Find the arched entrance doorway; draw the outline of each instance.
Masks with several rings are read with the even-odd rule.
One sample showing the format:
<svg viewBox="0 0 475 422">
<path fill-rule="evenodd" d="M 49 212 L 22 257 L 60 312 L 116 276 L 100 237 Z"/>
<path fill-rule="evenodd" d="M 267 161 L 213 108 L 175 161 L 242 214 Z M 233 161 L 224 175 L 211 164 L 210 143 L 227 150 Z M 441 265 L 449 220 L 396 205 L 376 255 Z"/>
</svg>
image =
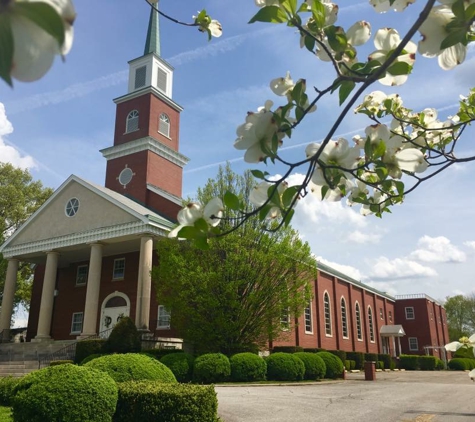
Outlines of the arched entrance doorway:
<svg viewBox="0 0 475 422">
<path fill-rule="evenodd" d="M 106 297 L 103 302 L 102 307 L 100 328 L 100 332 L 108 330 L 114 327 L 120 319 L 125 316 L 129 316 L 130 310 L 130 302 L 129 298 L 125 294 L 118 292 L 114 292 L 114 293 Z"/>
</svg>

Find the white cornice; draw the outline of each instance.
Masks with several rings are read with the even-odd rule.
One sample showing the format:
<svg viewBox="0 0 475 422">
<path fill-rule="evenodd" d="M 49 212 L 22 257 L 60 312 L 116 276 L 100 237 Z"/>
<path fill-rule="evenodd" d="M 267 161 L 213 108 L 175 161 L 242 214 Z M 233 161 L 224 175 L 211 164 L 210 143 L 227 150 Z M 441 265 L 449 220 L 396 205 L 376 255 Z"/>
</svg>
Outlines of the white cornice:
<svg viewBox="0 0 475 422">
<path fill-rule="evenodd" d="M 189 158 L 177 152 L 171 148 L 149 136 L 142 138 L 100 150 L 100 151 L 107 160 L 115 159 L 143 151 L 151 151 L 173 163 L 183 168 L 188 162 Z"/>
<path fill-rule="evenodd" d="M 154 95 L 174 109 L 179 112 L 183 111 L 183 108 L 175 102 L 170 98 L 157 89 L 151 86 L 149 86 L 140 90 L 134 91 L 122 96 L 112 100 L 117 104 L 142 96 L 146 94 L 152 94 Z"/>
<path fill-rule="evenodd" d="M 35 241 L 4 248 L 2 252 L 4 257 L 7 258 L 45 251 L 46 250 L 57 250 L 66 247 L 104 241 L 115 238 L 130 235 L 137 235 L 147 233 L 158 236 L 166 236 L 169 229 L 156 225 L 152 223 L 148 224 L 141 221 L 137 222 L 127 223 L 78 233 L 70 234 L 53 238 Z"/>
<path fill-rule="evenodd" d="M 147 189 L 168 200 L 181 206 L 183 205 L 183 199 L 167 192 L 151 184 L 147 184 Z"/>
</svg>

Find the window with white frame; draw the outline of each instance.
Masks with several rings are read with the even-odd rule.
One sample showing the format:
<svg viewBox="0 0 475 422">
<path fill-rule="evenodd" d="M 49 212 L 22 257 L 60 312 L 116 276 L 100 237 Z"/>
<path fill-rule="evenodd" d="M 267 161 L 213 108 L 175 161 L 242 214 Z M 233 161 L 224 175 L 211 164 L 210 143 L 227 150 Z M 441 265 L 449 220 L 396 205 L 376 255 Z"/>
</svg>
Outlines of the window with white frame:
<svg viewBox="0 0 475 422">
<path fill-rule="evenodd" d="M 281 323 L 281 329 L 286 331 L 290 329 L 290 316 L 289 309 L 287 308 L 283 308 L 281 312 L 280 325 Z"/>
<path fill-rule="evenodd" d="M 409 344 L 409 350 L 412 351 L 417 351 L 419 350 L 418 345 L 418 339 L 415 337 L 410 337 L 408 338 Z"/>
<path fill-rule="evenodd" d="M 146 80 L 146 66 L 140 66 L 142 67 L 138 67 L 135 71 L 135 74 L 134 89 L 138 89 L 145 86 Z"/>
<path fill-rule="evenodd" d="M 313 329 L 312 316 L 311 302 L 310 302 L 304 311 L 305 327 L 305 332 L 308 333 L 313 333 Z"/>
<path fill-rule="evenodd" d="M 410 319 L 409 320 L 415 319 L 414 308 L 412 307 L 405 307 L 405 311 L 406 319 Z"/>
<path fill-rule="evenodd" d="M 363 340 L 362 328 L 361 323 L 361 318 L 360 307 L 358 303 L 359 302 L 356 302 L 355 307 L 356 324 L 357 332 L 357 336 L 358 340 Z"/>
<path fill-rule="evenodd" d="M 72 313 L 71 335 L 72 334 L 80 334 L 82 330 L 83 320 L 83 312 Z"/>
<path fill-rule="evenodd" d="M 327 336 L 331 336 L 332 334 L 331 314 L 331 310 L 329 294 L 326 291 L 324 294 L 324 306 L 325 326 L 325 332 Z"/>
<path fill-rule="evenodd" d="M 372 308 L 368 306 L 368 321 L 369 327 L 370 341 L 373 342 L 375 341 L 374 330 L 373 319 Z"/>
<path fill-rule="evenodd" d="M 170 328 L 170 324 L 171 314 L 163 305 L 159 305 L 158 308 L 158 312 L 157 329 L 168 329 Z"/>
<path fill-rule="evenodd" d="M 170 121 L 169 117 L 165 113 L 161 113 L 159 117 L 159 123 L 158 132 L 162 134 L 167 137 L 170 137 Z"/>
<path fill-rule="evenodd" d="M 380 308 L 380 319 L 383 320 L 384 319 L 383 308 Z"/>
<path fill-rule="evenodd" d="M 121 259 L 116 259 L 114 260 L 113 271 L 113 280 L 117 280 L 124 279 L 125 275 L 125 258 L 119 258 Z"/>
<path fill-rule="evenodd" d="M 139 128 L 139 112 L 136 110 L 132 110 L 128 115 L 126 121 L 126 133 L 131 133 L 129 132 L 137 131 Z"/>
<path fill-rule="evenodd" d="M 388 312 L 389 322 L 392 322 L 392 311 L 390 311 Z"/>
<path fill-rule="evenodd" d="M 77 286 L 84 285 L 87 283 L 88 269 L 88 265 L 80 265 L 77 267 L 76 280 L 76 284 Z"/>
<path fill-rule="evenodd" d="M 342 296 L 340 306 L 341 304 L 341 314 L 342 330 L 342 334 L 343 338 L 348 338 L 348 330 L 347 313 L 346 302 L 344 298 Z"/>
</svg>

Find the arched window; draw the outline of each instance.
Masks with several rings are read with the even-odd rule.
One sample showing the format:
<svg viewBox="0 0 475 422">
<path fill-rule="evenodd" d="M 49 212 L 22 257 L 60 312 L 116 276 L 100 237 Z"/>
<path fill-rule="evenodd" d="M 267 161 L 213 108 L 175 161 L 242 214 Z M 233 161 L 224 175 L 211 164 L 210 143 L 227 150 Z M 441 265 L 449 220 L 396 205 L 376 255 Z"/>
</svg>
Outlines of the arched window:
<svg viewBox="0 0 475 422">
<path fill-rule="evenodd" d="M 341 301 L 341 314 L 342 330 L 342 334 L 343 338 L 348 338 L 348 330 L 347 315 L 346 302 L 344 298 L 342 296 Z"/>
<path fill-rule="evenodd" d="M 357 332 L 357 336 L 358 340 L 362 340 L 363 339 L 361 321 L 361 317 L 360 308 L 358 302 L 356 302 L 355 306 L 356 324 Z"/>
<path fill-rule="evenodd" d="M 164 113 L 161 113 L 159 117 L 159 125 L 158 129 L 159 133 L 160 133 L 167 137 L 170 137 L 170 120 L 168 116 Z"/>
<path fill-rule="evenodd" d="M 126 122 L 126 133 L 129 133 L 135 131 L 139 129 L 139 113 L 137 110 L 133 110 L 128 114 Z"/>
<path fill-rule="evenodd" d="M 324 306 L 325 326 L 325 332 L 327 336 L 332 336 L 331 315 L 330 299 L 327 292 L 325 292 L 324 295 Z"/>
<path fill-rule="evenodd" d="M 368 306 L 368 320 L 370 337 L 370 341 L 373 342 L 375 341 L 374 331 L 373 320 L 372 310 L 370 306 Z"/>
</svg>

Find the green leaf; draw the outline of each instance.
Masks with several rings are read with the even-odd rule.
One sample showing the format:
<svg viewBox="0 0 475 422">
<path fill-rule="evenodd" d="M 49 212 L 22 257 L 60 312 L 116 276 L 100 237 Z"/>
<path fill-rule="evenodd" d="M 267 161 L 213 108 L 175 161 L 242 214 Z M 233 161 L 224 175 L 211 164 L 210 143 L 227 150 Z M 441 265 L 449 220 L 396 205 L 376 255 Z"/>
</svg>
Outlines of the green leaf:
<svg viewBox="0 0 475 422">
<path fill-rule="evenodd" d="M 332 25 L 325 28 L 325 33 L 327 36 L 329 44 L 332 49 L 337 52 L 341 52 L 345 50 L 348 44 L 347 40 L 346 35 L 342 27 Z"/>
<path fill-rule="evenodd" d="M 313 37 L 306 35 L 304 37 L 304 44 L 308 51 L 309 50 L 310 52 L 314 52 L 315 44 L 316 41 L 315 40 Z"/>
<path fill-rule="evenodd" d="M 30 20 L 49 34 L 56 39 L 60 48 L 63 44 L 65 39 L 65 30 L 63 20 L 54 8 L 46 3 L 36 2 L 15 2 L 15 13 L 16 13 Z"/>
<path fill-rule="evenodd" d="M 468 21 L 470 21 L 474 19 L 475 17 L 475 3 L 473 3 L 467 8 L 465 12 L 467 22 Z"/>
<path fill-rule="evenodd" d="M 285 228 L 286 227 L 288 227 L 294 215 L 295 211 L 294 209 L 290 209 L 285 215 L 283 220 Z"/>
<path fill-rule="evenodd" d="M 201 232 L 194 227 L 192 226 L 185 226 L 179 231 L 177 236 L 178 238 L 193 239 L 197 237 L 200 233 Z"/>
<path fill-rule="evenodd" d="M 339 102 L 340 106 L 344 102 L 355 87 L 357 85 L 352 81 L 343 81 L 340 86 L 339 95 Z"/>
<path fill-rule="evenodd" d="M 298 10 L 298 13 L 304 12 L 308 12 L 309 11 L 308 6 L 305 2 L 301 4 Z"/>
<path fill-rule="evenodd" d="M 279 23 L 283 23 L 289 21 L 284 11 L 280 7 L 276 6 L 267 6 L 260 9 L 256 14 L 248 23 L 260 22 Z"/>
<path fill-rule="evenodd" d="M 401 75 L 406 75 L 411 73 L 412 67 L 412 66 L 405 62 L 397 62 L 393 64 L 387 69 L 387 72 L 394 76 Z"/>
<path fill-rule="evenodd" d="M 451 32 L 442 42 L 440 47 L 441 49 L 445 49 L 455 45 L 459 43 L 461 43 L 465 44 L 466 40 L 466 29 L 461 29 L 463 30 L 459 30 Z"/>
<path fill-rule="evenodd" d="M 300 189 L 301 185 L 296 185 L 290 187 L 285 190 L 282 196 L 282 202 L 284 207 L 286 208 L 290 206 L 293 200 L 298 193 Z"/>
<path fill-rule="evenodd" d="M 272 206 L 268 204 L 264 206 L 259 210 L 259 220 L 262 221 L 267 217 L 267 215 L 271 209 L 272 207 Z"/>
<path fill-rule="evenodd" d="M 386 151 L 386 147 L 385 142 L 381 140 L 373 150 L 372 156 L 374 160 L 375 159 L 382 157 L 385 153 Z"/>
<path fill-rule="evenodd" d="M 465 13 L 464 0 L 458 0 L 452 4 L 452 11 L 456 17 L 462 20 L 465 20 Z"/>
<path fill-rule="evenodd" d="M 277 184 L 274 184 L 269 187 L 267 192 L 269 200 L 270 200 L 270 204 L 273 204 L 281 208 L 282 206 L 281 198 L 279 193 Z"/>
<path fill-rule="evenodd" d="M 251 170 L 251 173 L 255 178 L 260 179 L 264 179 L 265 177 L 265 173 L 259 170 Z"/>
<path fill-rule="evenodd" d="M 204 250 L 208 250 L 209 248 L 208 240 L 207 237 L 203 236 L 199 236 L 199 237 L 194 238 L 193 242 L 195 246 L 199 249 Z"/>
<path fill-rule="evenodd" d="M 227 192 L 224 195 L 224 205 L 233 210 L 237 210 L 241 209 L 241 202 L 237 196 L 233 193 L 229 191 L 225 191 Z"/>
<path fill-rule="evenodd" d="M 313 17 L 318 29 L 320 29 L 324 27 L 325 23 L 325 9 L 323 5 L 320 0 L 314 0 L 311 8 Z"/>
<path fill-rule="evenodd" d="M 13 36 L 11 28 L 10 16 L 5 13 L 0 13 L 0 76 L 8 85 L 12 86 L 12 80 L 10 74 L 12 66 L 13 56 Z"/>
<path fill-rule="evenodd" d="M 281 6 L 290 14 L 293 15 L 296 13 L 297 7 L 297 0 L 283 0 L 285 1 L 280 1 Z"/>
<path fill-rule="evenodd" d="M 209 228 L 208 223 L 202 218 L 199 219 L 194 222 L 194 226 L 198 231 L 207 233 Z"/>
<path fill-rule="evenodd" d="M 367 139 L 364 146 L 365 155 L 367 160 L 371 160 L 372 156 L 372 152 L 373 150 L 371 141 L 368 139 Z"/>
<path fill-rule="evenodd" d="M 296 84 L 292 90 L 291 94 L 291 98 L 298 104 L 300 104 L 300 99 L 302 95 L 302 94 L 305 90 L 305 84 L 304 80 L 300 79 Z"/>
<path fill-rule="evenodd" d="M 324 199 L 326 195 L 329 190 L 330 189 L 328 185 L 323 185 L 321 189 L 321 199 Z"/>
</svg>

